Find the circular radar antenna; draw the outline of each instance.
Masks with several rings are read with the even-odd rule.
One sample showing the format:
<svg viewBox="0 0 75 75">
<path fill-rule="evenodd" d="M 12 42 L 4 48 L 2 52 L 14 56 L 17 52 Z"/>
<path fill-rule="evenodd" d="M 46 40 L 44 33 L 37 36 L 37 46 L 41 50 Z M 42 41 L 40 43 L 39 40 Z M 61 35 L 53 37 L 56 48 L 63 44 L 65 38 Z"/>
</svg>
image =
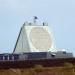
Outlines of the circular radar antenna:
<svg viewBox="0 0 75 75">
<path fill-rule="evenodd" d="M 48 31 L 45 29 L 41 27 L 36 27 L 32 28 L 29 36 L 30 38 L 30 40 L 36 50 L 37 48 L 39 52 L 46 52 L 51 48 L 52 44 L 52 40 L 50 35 Z"/>
</svg>

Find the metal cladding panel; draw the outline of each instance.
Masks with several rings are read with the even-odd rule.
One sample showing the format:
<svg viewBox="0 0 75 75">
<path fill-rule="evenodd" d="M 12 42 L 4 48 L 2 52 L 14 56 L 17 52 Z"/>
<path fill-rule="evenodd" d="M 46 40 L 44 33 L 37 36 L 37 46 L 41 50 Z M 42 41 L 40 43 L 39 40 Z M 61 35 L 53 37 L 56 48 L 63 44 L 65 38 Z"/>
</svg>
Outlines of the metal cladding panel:
<svg viewBox="0 0 75 75">
<path fill-rule="evenodd" d="M 19 60 L 19 54 L 0 54 L 0 60 Z"/>
<path fill-rule="evenodd" d="M 9 60 L 12 60 L 12 55 L 9 55 Z"/>
<path fill-rule="evenodd" d="M 0 60 L 3 60 L 3 54 L 0 54 Z"/>
<path fill-rule="evenodd" d="M 73 54 L 71 53 L 57 53 L 56 56 L 56 58 L 69 58 L 73 57 Z"/>
<path fill-rule="evenodd" d="M 28 59 L 40 59 L 47 58 L 47 53 L 45 52 L 31 52 L 33 53 L 28 53 Z"/>
<path fill-rule="evenodd" d="M 4 60 L 8 60 L 8 56 L 4 56 Z"/>
<path fill-rule="evenodd" d="M 72 53 L 68 53 L 58 52 L 52 52 L 50 53 L 51 52 L 47 53 L 47 57 L 48 59 L 57 58 L 73 58 L 73 54 Z"/>
<path fill-rule="evenodd" d="M 19 60 L 19 55 L 17 54 L 12 55 L 14 56 L 14 60 Z"/>
</svg>

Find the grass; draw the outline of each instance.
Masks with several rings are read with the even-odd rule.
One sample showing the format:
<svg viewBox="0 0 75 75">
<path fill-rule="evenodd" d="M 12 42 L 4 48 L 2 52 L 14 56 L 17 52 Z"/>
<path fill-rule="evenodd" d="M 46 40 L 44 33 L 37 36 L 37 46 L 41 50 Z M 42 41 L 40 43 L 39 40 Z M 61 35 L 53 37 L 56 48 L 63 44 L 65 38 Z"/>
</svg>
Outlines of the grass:
<svg viewBox="0 0 75 75">
<path fill-rule="evenodd" d="M 26 68 L 16 69 L 0 69 L 0 75 L 75 75 L 75 66 L 73 64 L 69 63 L 65 63 L 63 67 L 44 67 L 41 65 L 36 65 L 32 68 L 27 68 L 25 69 Z"/>
</svg>

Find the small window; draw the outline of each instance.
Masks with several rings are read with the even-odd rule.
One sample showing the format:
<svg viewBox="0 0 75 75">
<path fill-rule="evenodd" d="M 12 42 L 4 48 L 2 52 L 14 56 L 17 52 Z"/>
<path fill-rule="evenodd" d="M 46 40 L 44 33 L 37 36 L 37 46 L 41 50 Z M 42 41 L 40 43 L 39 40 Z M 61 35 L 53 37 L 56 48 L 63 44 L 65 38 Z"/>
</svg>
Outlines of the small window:
<svg viewBox="0 0 75 75">
<path fill-rule="evenodd" d="M 66 54 L 66 51 L 63 51 L 63 54 Z"/>
</svg>

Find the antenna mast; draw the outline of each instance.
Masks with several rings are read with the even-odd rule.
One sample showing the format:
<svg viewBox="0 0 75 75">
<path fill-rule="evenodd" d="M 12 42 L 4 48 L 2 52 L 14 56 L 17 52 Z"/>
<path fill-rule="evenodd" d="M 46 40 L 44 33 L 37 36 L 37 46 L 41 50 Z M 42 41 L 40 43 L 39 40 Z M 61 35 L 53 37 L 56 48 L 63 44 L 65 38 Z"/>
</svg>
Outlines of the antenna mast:
<svg viewBox="0 0 75 75">
<path fill-rule="evenodd" d="M 37 16 L 34 16 L 33 21 L 35 25 L 37 18 L 38 20 Z"/>
</svg>

